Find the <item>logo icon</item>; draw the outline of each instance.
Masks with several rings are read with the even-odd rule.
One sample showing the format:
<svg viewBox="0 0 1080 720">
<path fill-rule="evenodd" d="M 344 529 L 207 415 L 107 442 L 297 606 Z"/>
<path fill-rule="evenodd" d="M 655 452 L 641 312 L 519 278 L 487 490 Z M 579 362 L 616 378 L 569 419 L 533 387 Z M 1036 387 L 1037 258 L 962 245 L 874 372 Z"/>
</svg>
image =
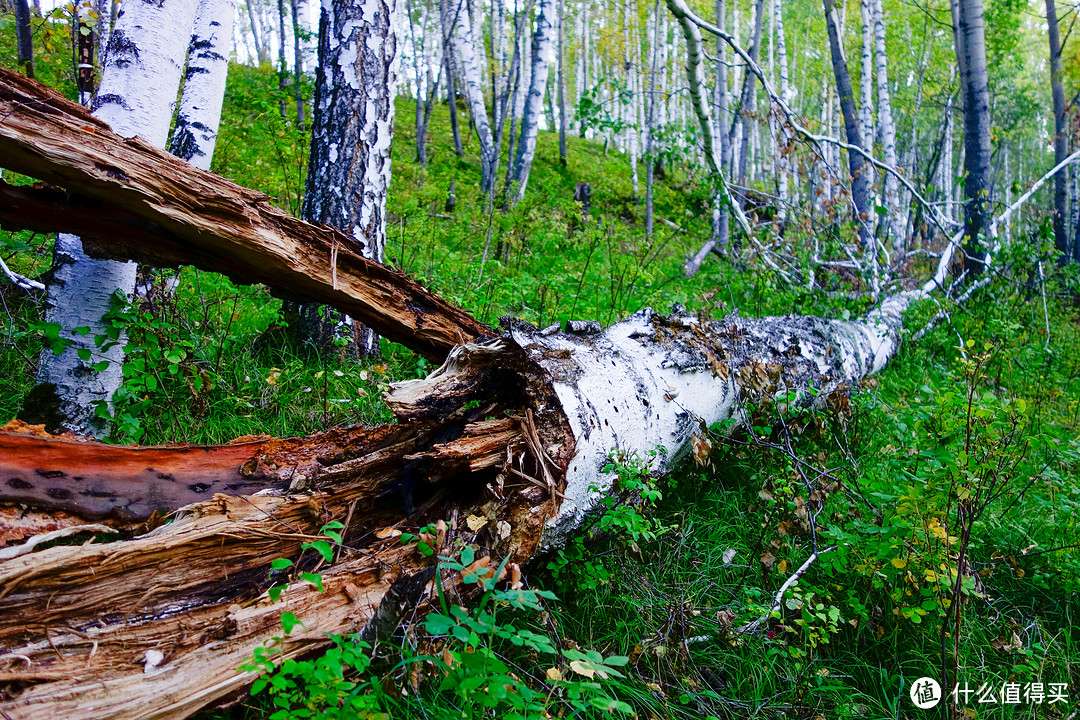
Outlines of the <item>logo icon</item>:
<svg viewBox="0 0 1080 720">
<path fill-rule="evenodd" d="M 914 705 L 921 709 L 929 709 L 938 705 L 942 697 L 939 683 L 935 680 L 929 677 L 922 677 L 913 682 L 909 691 L 910 697 Z"/>
</svg>

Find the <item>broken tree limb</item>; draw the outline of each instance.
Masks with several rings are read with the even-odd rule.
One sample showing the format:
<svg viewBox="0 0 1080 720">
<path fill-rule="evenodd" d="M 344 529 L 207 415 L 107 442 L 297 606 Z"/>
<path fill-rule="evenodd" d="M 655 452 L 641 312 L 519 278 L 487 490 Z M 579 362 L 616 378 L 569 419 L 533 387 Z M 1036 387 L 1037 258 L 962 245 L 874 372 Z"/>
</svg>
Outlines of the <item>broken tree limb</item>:
<svg viewBox="0 0 1080 720">
<path fill-rule="evenodd" d="M 0 222 L 6 227 L 78 231 L 90 256 L 134 259 L 161 266 L 188 264 L 226 274 L 241 282 L 263 282 L 295 296 L 329 304 L 431 359 L 443 360 L 452 347 L 491 332 L 488 328 L 402 274 L 367 259 L 351 249 L 357 241 L 330 227 L 305 224 L 272 205 L 268 196 L 240 187 L 212 173 L 201 171 L 137 138 L 124 138 L 55 91 L 11 71 L 0 69 L 0 163 L 6 168 L 62 188 L 67 191 L 5 187 L 0 195 Z"/>
</svg>

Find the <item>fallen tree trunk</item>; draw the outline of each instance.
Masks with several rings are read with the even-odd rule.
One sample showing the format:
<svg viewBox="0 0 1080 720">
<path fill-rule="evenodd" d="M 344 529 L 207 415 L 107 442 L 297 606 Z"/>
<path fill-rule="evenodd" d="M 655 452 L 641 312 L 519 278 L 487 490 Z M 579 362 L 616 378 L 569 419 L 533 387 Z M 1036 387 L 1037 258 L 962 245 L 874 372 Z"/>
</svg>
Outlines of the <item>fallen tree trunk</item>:
<svg viewBox="0 0 1080 720">
<path fill-rule="evenodd" d="M 236 669 L 258 647 L 281 635 L 281 614 L 293 613 L 305 628 L 284 638 L 281 657 L 295 657 L 326 643 L 326 633 L 347 633 L 368 625 L 393 583 L 414 581 L 423 592 L 432 562 L 386 529 L 411 530 L 444 522 L 444 536 L 482 548 L 482 554 L 522 564 L 577 524 L 615 479 L 601 471 L 612 448 L 640 454 L 663 447 L 656 470 L 673 467 L 702 426 L 740 414 L 746 401 L 769 399 L 795 389 L 803 403 L 816 403 L 885 363 L 889 334 L 863 325 L 807 318 L 727 319 L 709 324 L 681 314 L 666 317 L 643 311 L 601 333 L 589 325 L 570 333 L 544 332 L 523 323 L 512 323 L 507 337 L 459 347 L 430 378 L 397 384 L 387 398 L 401 424 L 371 429 L 340 430 L 301 441 L 264 441 L 246 463 L 261 476 L 286 485 L 237 498 L 222 494 L 180 510 L 173 522 L 126 541 L 52 547 L 0 562 L 0 646 L 0 709 L 11 718 L 180 718 L 241 689 L 254 678 Z M 323 564 L 317 554 L 303 549 L 333 520 L 343 523 L 342 542 L 322 573 L 323 593 L 295 575 L 276 604 L 269 597 L 271 561 L 291 557 L 300 570 L 315 571 Z"/>
<path fill-rule="evenodd" d="M 159 266 L 186 264 L 226 274 L 240 282 L 262 282 L 295 297 L 328 304 L 431 359 L 441 361 L 454 346 L 491 332 L 483 325 L 405 276 L 350 249 L 359 241 L 331 227 L 304 223 L 272 205 L 268 196 L 241 187 L 149 145 L 138 137 L 123 139 L 85 109 L 43 85 L 5 69 L 0 69 L 0 156 L 3 167 L 65 189 L 0 186 L 0 225 L 11 228 L 74 232 L 82 236 L 86 252 L 93 257 L 127 258 Z"/>
<path fill-rule="evenodd" d="M 38 532 L 41 508 L 57 508 L 90 520 L 110 513 L 124 530 L 119 541 L 45 547 L 0 560 L 0 712 L 8 718 L 180 718 L 237 693 L 254 678 L 236 669 L 258 647 L 282 636 L 281 614 L 292 612 L 303 625 L 281 640 L 282 658 L 299 656 L 326 644 L 326 633 L 384 634 L 398 619 L 393 611 L 378 612 L 385 599 L 422 605 L 431 592 L 432 560 L 395 538 L 395 532 L 429 527 L 429 544 L 438 549 L 459 541 L 521 564 L 574 528 L 612 486 L 613 475 L 602 471 L 612 450 L 645 455 L 659 447 L 655 470 L 672 469 L 704 426 L 745 415 L 747 403 L 818 404 L 884 366 L 896 347 L 902 310 L 924 290 L 893 297 L 861 323 L 795 317 L 704 321 L 679 310 L 666 317 L 645 310 L 603 331 L 594 323 L 570 323 L 565 332 L 510 320 L 503 335 L 457 345 L 431 377 L 397 384 L 386 397 L 398 425 L 334 430 L 305 439 L 259 440 L 225 447 L 120 449 L 69 440 L 0 436 L 3 447 L 38 449 L 0 466 L 1 537 L 16 537 L 26 507 Z M 413 346 L 439 355 L 467 331 L 478 337 L 484 328 L 403 277 L 355 261 L 347 290 L 333 287 L 332 232 L 287 219 L 260 197 L 92 125 L 80 130 L 62 100 L 0 73 L 1 148 L 24 171 L 78 191 L 79 202 L 114 203 L 118 212 L 101 223 L 97 241 L 117 256 L 131 250 L 134 235 L 109 240 L 108 232 L 162 231 L 168 258 L 190 257 L 209 268 L 254 273 L 352 313 L 358 305 Z M 439 308 L 437 324 L 408 323 L 410 297 Z M 332 521 L 341 523 L 341 542 L 324 546 L 328 557 L 309 547 Z M 167 524 L 152 514 L 211 491 L 214 496 L 177 509 Z M 280 556 L 294 560 L 294 569 L 271 572 L 271 563 Z M 320 572 L 323 591 L 317 588 L 295 572 Z M 55 204 L 52 219 L 39 213 L 33 222 L 63 224 Z M 435 579 L 453 592 L 457 577 Z M 37 202 L 47 192 L 17 190 Z M 314 279 L 299 279 L 300 267 L 310 267 Z M 202 476 L 190 458 L 207 460 Z M 156 188 L 152 171 L 166 170 Z M 275 603 L 270 588 L 285 585 Z M 228 247 L 244 259 L 224 258 Z M 10 209 L 4 221 L 22 222 Z M 315 257 L 296 258 L 316 246 Z"/>
</svg>

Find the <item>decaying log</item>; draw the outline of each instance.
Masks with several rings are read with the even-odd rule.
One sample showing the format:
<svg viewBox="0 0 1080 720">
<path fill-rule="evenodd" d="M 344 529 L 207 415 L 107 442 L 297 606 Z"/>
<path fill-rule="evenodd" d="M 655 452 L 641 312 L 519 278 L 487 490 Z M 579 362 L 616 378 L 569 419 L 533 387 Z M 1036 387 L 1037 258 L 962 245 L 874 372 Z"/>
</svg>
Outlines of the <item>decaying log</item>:
<svg viewBox="0 0 1080 720">
<path fill-rule="evenodd" d="M 268 196 L 248 190 L 155 148 L 139 138 L 121 138 L 82 107 L 32 80 L 0 67 L 0 166 L 65 189 L 3 187 L 0 196 L 0 222 L 4 227 L 79 232 L 90 256 L 133 259 L 159 266 L 186 264 L 223 273 L 241 282 L 261 282 L 297 297 L 332 305 L 385 336 L 440 362 L 452 347 L 491 332 L 463 310 L 450 305 L 403 274 L 362 257 L 357 247 L 364 239 L 349 237 L 334 228 L 303 223 L 272 205 Z"/>
</svg>

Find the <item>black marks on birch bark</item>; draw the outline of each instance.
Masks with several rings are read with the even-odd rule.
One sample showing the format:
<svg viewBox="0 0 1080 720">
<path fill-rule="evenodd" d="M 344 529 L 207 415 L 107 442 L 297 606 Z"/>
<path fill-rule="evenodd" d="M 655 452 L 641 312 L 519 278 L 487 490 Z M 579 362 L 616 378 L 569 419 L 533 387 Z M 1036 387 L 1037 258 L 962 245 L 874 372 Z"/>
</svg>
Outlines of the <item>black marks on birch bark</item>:
<svg viewBox="0 0 1080 720">
<path fill-rule="evenodd" d="M 107 53 L 110 64 L 122 69 L 129 66 L 134 62 L 138 62 L 140 54 L 138 46 L 121 30 L 117 29 L 112 32 L 108 42 Z M 100 106 L 96 100 L 93 110 Z"/>
</svg>

